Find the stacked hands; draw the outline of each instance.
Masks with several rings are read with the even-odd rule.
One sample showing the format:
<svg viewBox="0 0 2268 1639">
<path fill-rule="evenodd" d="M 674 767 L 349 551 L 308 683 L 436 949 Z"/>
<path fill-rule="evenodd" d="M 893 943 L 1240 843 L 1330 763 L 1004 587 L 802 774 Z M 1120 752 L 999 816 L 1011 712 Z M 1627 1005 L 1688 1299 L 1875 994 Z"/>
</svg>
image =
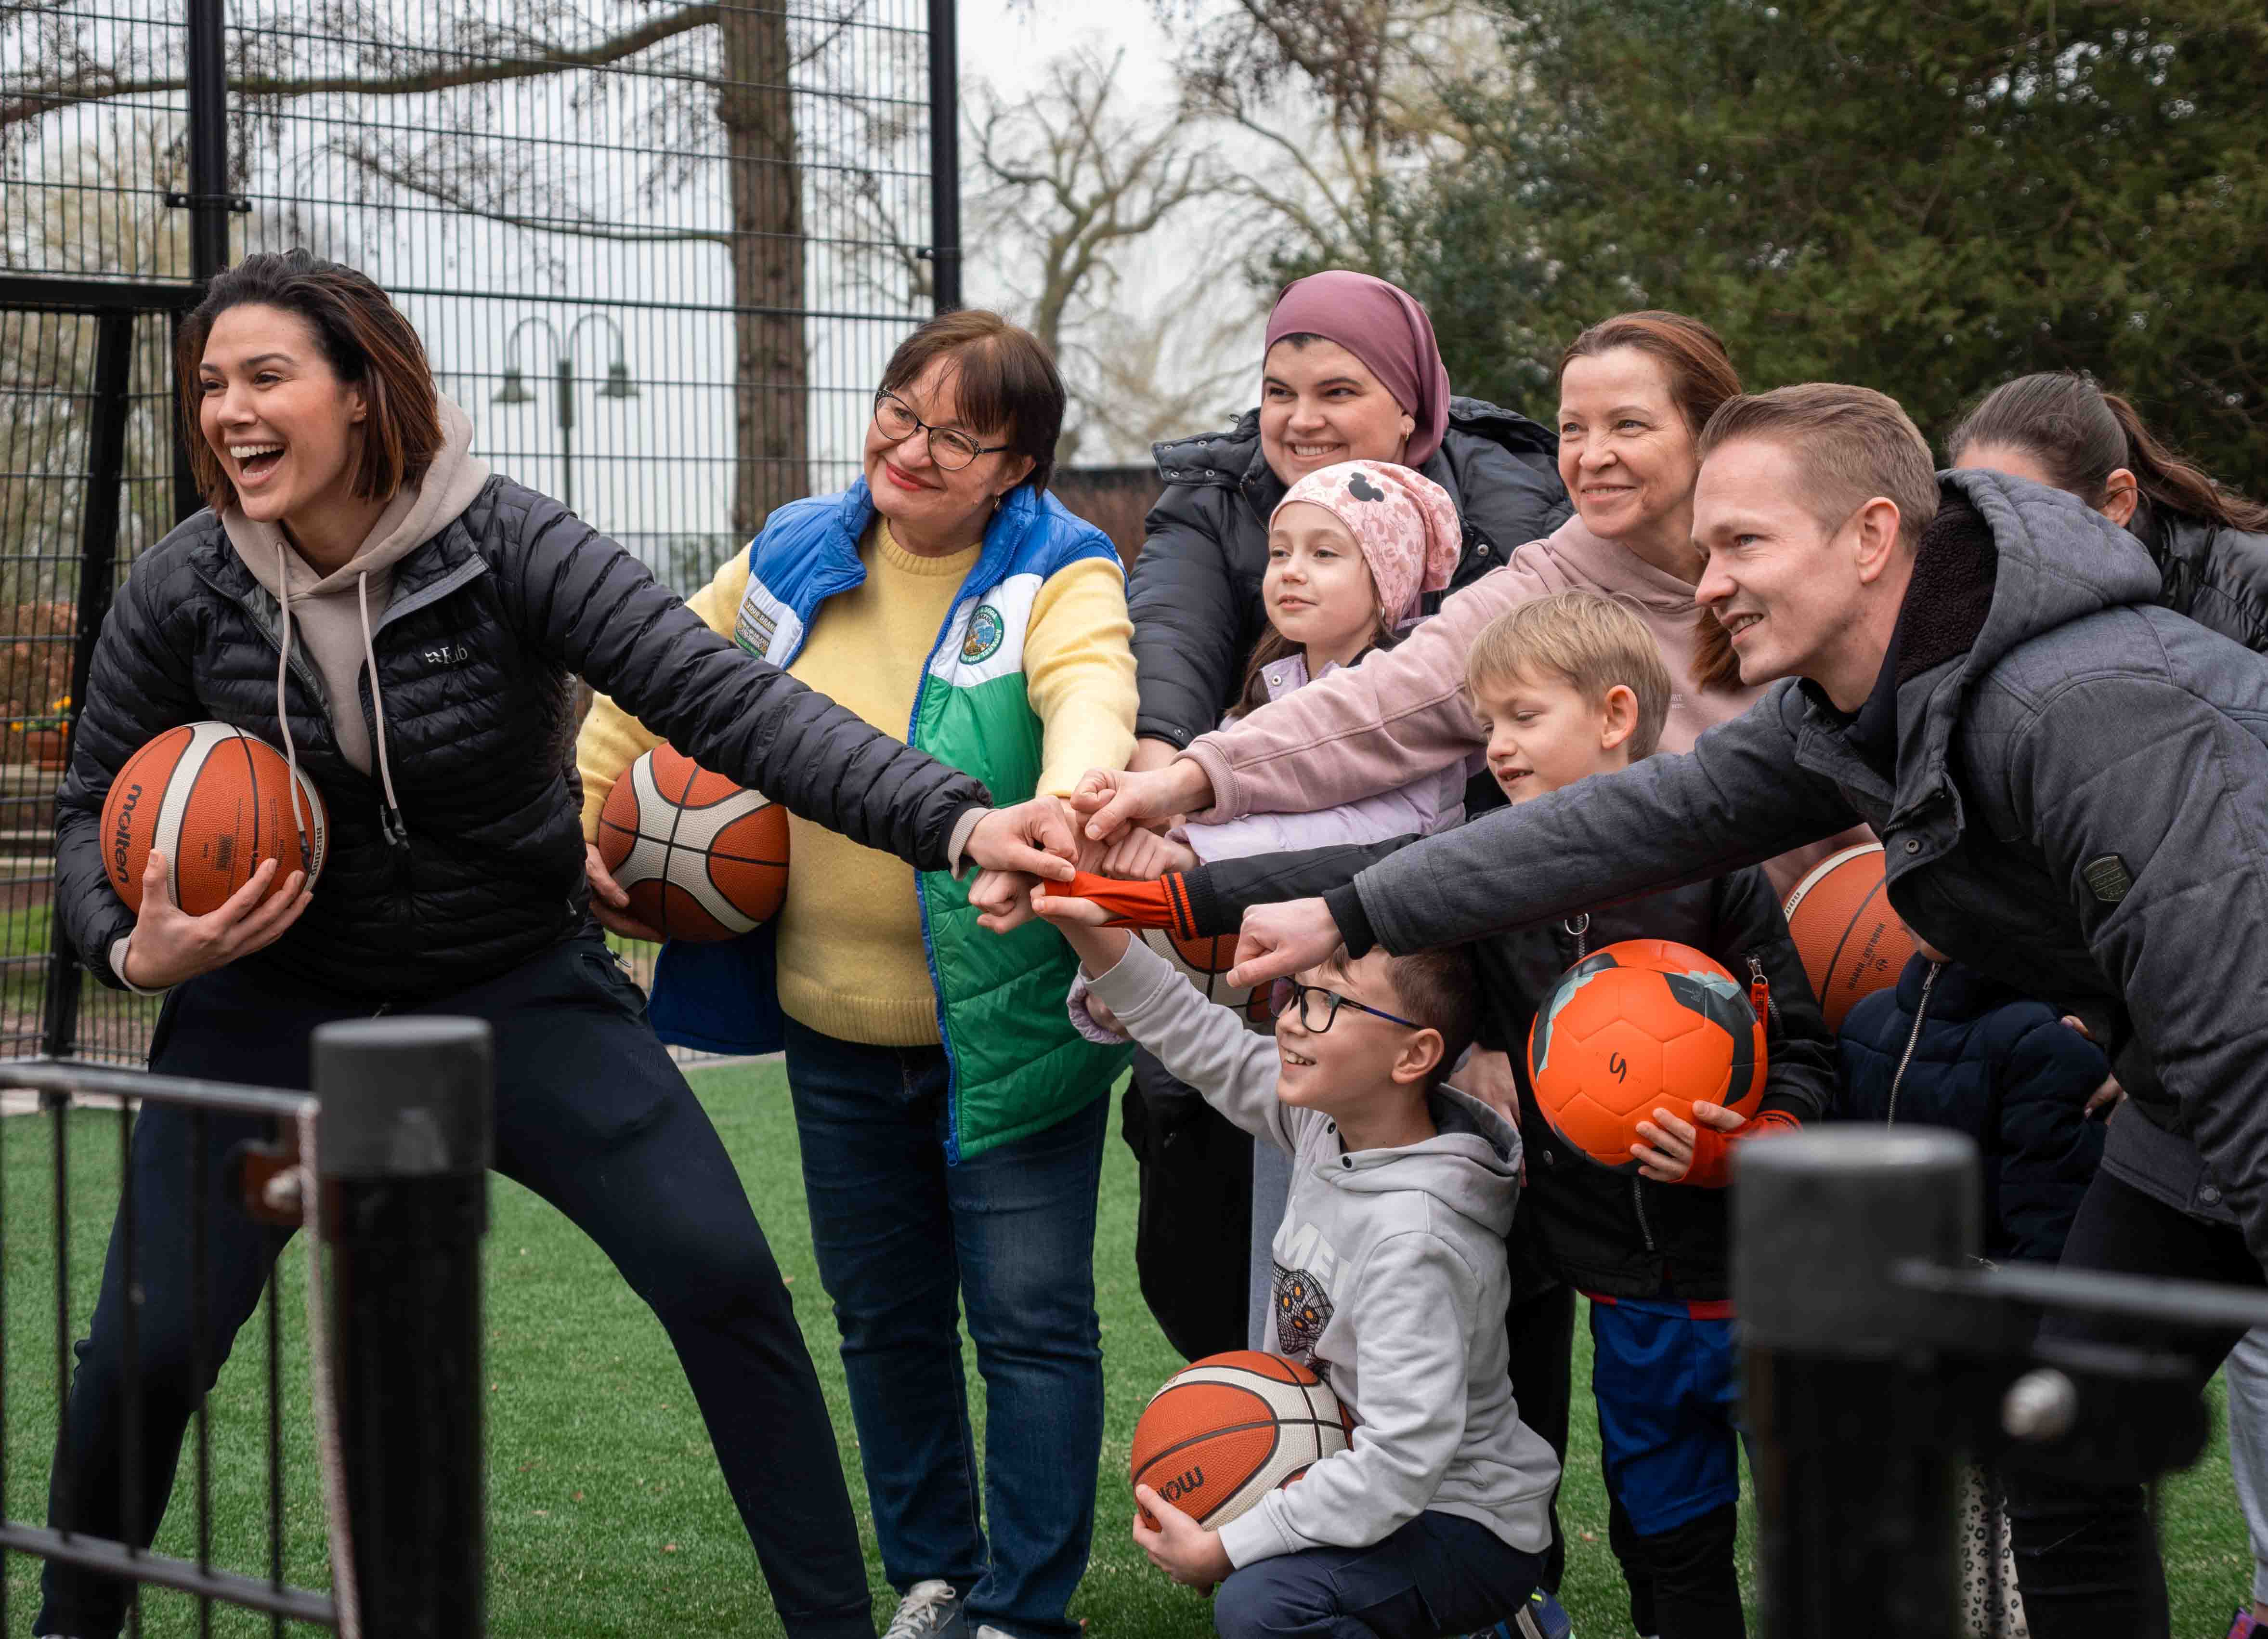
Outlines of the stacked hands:
<svg viewBox="0 0 2268 1639">
<path fill-rule="evenodd" d="M 1040 891 L 1041 881 L 1069 882 L 1077 870 L 1127 880 L 1147 880 L 1197 867 L 1195 853 L 1163 834 L 1184 815 L 1210 806 L 1213 796 L 1201 767 L 1182 759 L 1148 772 L 1090 770 L 1067 800 L 1043 796 L 988 817 L 1046 856 L 1023 869 L 985 867 L 972 884 L 968 897 L 983 927 L 1003 934 L 1035 919 L 1102 927 L 1112 913 L 1090 899 Z M 1244 912 L 1229 985 L 1254 989 L 1328 961 L 1343 941 L 1338 926 L 1322 898 L 1251 906 Z M 1727 1137 L 1747 1125 L 1738 1112 L 1700 1101 L 1690 1123 L 1663 1108 L 1635 1129 L 1645 1141 L 1631 1148 L 1644 1176 L 1663 1182 L 1725 1183 L 1728 1160 Z M 1456 1074 L 1457 1086 L 1519 1123 L 1518 1084 L 1506 1052 L 1476 1049 Z"/>
</svg>

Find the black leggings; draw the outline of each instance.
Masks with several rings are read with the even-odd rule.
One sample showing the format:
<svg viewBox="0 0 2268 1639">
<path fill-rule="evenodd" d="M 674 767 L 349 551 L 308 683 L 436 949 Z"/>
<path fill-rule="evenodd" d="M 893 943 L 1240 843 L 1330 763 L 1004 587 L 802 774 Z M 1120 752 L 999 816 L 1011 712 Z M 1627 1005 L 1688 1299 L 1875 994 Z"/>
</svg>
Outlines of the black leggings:
<svg viewBox="0 0 2268 1639">
<path fill-rule="evenodd" d="M 497 1033 L 496 1169 L 546 1199 L 593 1239 L 661 1320 L 678 1354 L 788 1634 L 821 1639 L 872 1639 L 865 1569 L 825 1403 L 780 1275 L 719 1137 L 644 1017 L 644 998 L 596 936 L 572 940 L 483 985 L 413 1010 L 486 1018 Z M 231 1200 L 222 1165 L 232 1145 L 264 1133 L 264 1122 L 207 1117 L 209 1340 L 202 1377 L 195 1371 L 188 1222 L 193 1139 L 188 1112 L 152 1104 L 136 1121 L 131 1160 L 136 1209 L 142 1519 L 124 1520 L 121 1251 L 115 1226 L 90 1337 L 82 1342 L 50 1492 L 50 1524 L 147 1545 L 172 1487 L 184 1434 L 289 1235 L 254 1224 Z M 156 1071 L 294 1089 L 308 1085 L 310 1033 L 320 1023 L 369 1015 L 372 1008 L 269 972 L 227 969 L 189 982 L 168 997 L 151 1049 Z M 102 1639 L 119 1631 L 129 1591 L 122 1583 L 49 1564 L 36 1632 Z"/>
<path fill-rule="evenodd" d="M 2012 1467 L 2004 1476 L 2021 1591 L 2029 1633 L 2036 1639 L 2166 1639 L 2169 1621 L 2163 1570 L 2142 1486 L 2107 1486 L 2025 1474 Z M 2060 1266 L 2257 1286 L 2268 1283 L 2235 1227 L 2202 1222 L 2101 1171 L 2088 1187 L 2065 1245 Z M 2188 1355 L 2193 1365 L 2191 1390 L 2200 1392 L 2242 1333 L 2197 1330 L 2173 1335 L 2115 1317 L 2053 1316 L 2043 1325 L 2043 1337 L 2155 1346 Z"/>
</svg>

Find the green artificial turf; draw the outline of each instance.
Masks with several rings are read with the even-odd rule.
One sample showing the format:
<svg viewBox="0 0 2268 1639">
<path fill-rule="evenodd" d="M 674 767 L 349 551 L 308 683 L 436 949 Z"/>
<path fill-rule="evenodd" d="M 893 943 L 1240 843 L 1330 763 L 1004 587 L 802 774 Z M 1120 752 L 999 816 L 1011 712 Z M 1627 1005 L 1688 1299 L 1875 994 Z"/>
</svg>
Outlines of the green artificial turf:
<svg viewBox="0 0 2268 1639">
<path fill-rule="evenodd" d="M 593 1247 L 554 1211 L 515 1185 L 494 1179 L 488 1257 L 486 1366 L 490 1537 L 490 1631 L 493 1635 L 749 1636 L 779 1633 L 685 1384 L 658 1325 Z M 1132 1264 L 1135 1181 L 1130 1155 L 1114 1138 L 1104 1167 L 1096 1272 L 1109 1392 L 1094 1559 L 1074 1610 L 1094 1639 L 1172 1639 L 1210 1632 L 1204 1600 L 1165 1582 L 1130 1543 L 1126 1467 L 1132 1425 L 1148 1395 L 1179 1363 L 1142 1305 Z M 45 1117 L 0 1123 L 0 1261 L 6 1306 L 4 1507 L 9 1518 L 40 1519 L 54 1422 L 52 1127 Z M 873 1551 L 828 1306 L 815 1276 L 796 1160 L 794 1128 L 777 1067 L 696 1071 L 693 1080 L 741 1169 L 817 1359 L 869 1549 L 878 1617 L 891 1607 Z M 2164 1532 L 2177 1639 L 2219 1639 L 2250 1578 L 2249 1557 L 2218 1435 L 2204 1462 L 2165 1488 Z M 257 1323 L 243 1335 L 212 1403 L 214 1556 L 217 1563 L 257 1574 L 266 1569 L 261 1433 L 262 1333 Z M 1630 1632 L 1619 1576 L 1609 1550 L 1594 1429 L 1580 1397 L 1562 1510 L 1572 1542 L 1565 1598 L 1585 1639 L 1609 1639 Z M 300 1248 L 285 1261 L 287 1575 L 303 1585 L 327 1586 L 304 1366 Z M 115 1194 L 118 1118 L 85 1111 L 68 1119 L 73 1325 L 85 1325 Z M 7 1561 L 8 1639 L 28 1632 L 36 1568 L 17 1555 Z M 188 1601 L 160 1592 L 145 1601 L 145 1633 L 195 1633 Z M 193 1554 L 188 1460 L 159 1548 Z M 266 1620 L 221 1612 L 215 1634 L 265 1634 Z M 1587 1380 L 1587 1344 L 1579 1328 L 1578 1382 Z"/>
</svg>

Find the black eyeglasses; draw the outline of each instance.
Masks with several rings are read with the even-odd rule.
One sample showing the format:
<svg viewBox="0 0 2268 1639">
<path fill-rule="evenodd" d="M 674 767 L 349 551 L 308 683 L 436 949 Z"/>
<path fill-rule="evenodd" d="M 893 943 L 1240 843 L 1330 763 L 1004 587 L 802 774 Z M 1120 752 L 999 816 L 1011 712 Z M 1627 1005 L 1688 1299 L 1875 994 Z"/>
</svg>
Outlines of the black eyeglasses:
<svg viewBox="0 0 2268 1639">
<path fill-rule="evenodd" d="M 1417 1023 L 1351 1000 L 1323 987 L 1303 985 L 1290 979 L 1275 980 L 1269 998 L 1272 1015 L 1282 1018 L 1297 1008 L 1300 1023 L 1310 1034 L 1327 1033 L 1340 1009 L 1345 1008 L 1375 1016 L 1410 1029 L 1426 1029 Z M 1321 1009 L 1320 1023 L 1314 1014 L 1319 1002 Z"/>
<path fill-rule="evenodd" d="M 933 463 L 949 472 L 964 469 L 983 454 L 1008 450 L 1011 445 L 982 446 L 972 436 L 956 430 L 940 430 L 923 422 L 905 402 L 886 389 L 877 391 L 874 402 L 874 424 L 892 443 L 902 442 L 919 432 L 928 432 L 928 448 Z"/>
</svg>

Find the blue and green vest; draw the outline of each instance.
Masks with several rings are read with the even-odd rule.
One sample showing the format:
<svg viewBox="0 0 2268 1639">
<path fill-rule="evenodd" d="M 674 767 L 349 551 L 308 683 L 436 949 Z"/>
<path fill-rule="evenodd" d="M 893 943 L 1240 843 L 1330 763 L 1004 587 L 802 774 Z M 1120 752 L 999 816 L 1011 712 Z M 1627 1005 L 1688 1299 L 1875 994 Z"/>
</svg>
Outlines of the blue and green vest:
<svg viewBox="0 0 2268 1639">
<path fill-rule="evenodd" d="M 1035 922 L 1003 937 L 979 928 L 964 885 L 942 871 L 917 873 L 923 932 L 951 1082 L 947 1157 L 955 1161 L 1053 1126 L 1103 1094 L 1125 1066 L 1131 1049 L 1089 1044 L 1070 1024 L 1064 1004 L 1077 962 L 1054 929 Z M 1022 652 L 1035 601 L 1047 579 L 1083 558 L 1118 558 L 1108 539 L 1048 496 L 1020 484 L 997 513 L 924 666 L 904 737 L 909 744 L 977 777 L 1002 806 L 1032 797 L 1042 764 L 1042 725 L 1029 705 Z M 863 478 L 843 492 L 794 502 L 773 513 L 749 549 L 751 574 L 733 635 L 740 646 L 784 668 L 799 653 L 821 604 L 865 579 L 858 544 L 874 513 Z M 650 1016 L 663 1040 L 706 1051 L 748 1054 L 778 1050 L 784 1020 L 777 998 L 774 931 L 770 924 L 742 938 L 717 944 L 666 944 L 657 968 Z"/>
</svg>

